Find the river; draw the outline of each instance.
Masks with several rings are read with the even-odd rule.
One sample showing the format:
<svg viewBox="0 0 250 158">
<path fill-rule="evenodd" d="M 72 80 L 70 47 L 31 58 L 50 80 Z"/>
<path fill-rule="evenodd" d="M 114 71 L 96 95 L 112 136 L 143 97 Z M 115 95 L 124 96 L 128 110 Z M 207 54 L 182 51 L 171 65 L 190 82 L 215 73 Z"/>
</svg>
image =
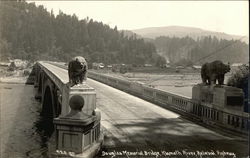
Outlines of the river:
<svg viewBox="0 0 250 158">
<path fill-rule="evenodd" d="M 35 90 L 33 85 L 17 84 L 0 83 L 0 147 L 0 157 L 3 158 L 41 158 L 47 158 L 49 154 L 49 148 L 54 146 L 53 142 L 54 135 L 49 139 L 48 135 L 52 134 L 51 130 L 49 130 L 53 125 L 40 117 L 41 103 L 34 99 L 34 94 Z"/>
</svg>

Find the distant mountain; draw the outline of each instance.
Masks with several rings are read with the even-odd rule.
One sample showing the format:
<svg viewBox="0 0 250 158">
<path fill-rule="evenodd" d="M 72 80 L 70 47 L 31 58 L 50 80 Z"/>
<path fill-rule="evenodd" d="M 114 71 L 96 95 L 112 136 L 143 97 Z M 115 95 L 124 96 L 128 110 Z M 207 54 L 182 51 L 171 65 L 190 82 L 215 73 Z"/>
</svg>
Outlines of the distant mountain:
<svg viewBox="0 0 250 158">
<path fill-rule="evenodd" d="M 144 38 L 150 38 L 155 39 L 155 38 L 160 36 L 179 37 L 183 37 L 188 36 L 196 40 L 198 37 L 207 36 L 214 36 L 218 38 L 219 39 L 224 39 L 229 40 L 234 39 L 234 40 L 242 38 L 244 36 L 226 34 L 226 33 L 210 31 L 192 27 L 176 26 L 168 26 L 164 27 L 156 27 L 144 28 L 140 29 L 132 30 L 131 31 L 143 37 Z M 241 40 L 242 41 L 248 43 L 249 43 L 249 41 L 248 37 L 246 37 Z"/>
<path fill-rule="evenodd" d="M 123 31 L 123 35 L 126 37 L 132 37 L 133 36 L 137 38 L 138 39 L 144 39 L 145 42 L 149 42 L 153 43 L 154 41 L 155 40 L 151 38 L 147 38 L 133 32 L 128 30 L 121 30 L 118 32 L 122 33 Z"/>
<path fill-rule="evenodd" d="M 176 37 L 174 38 L 170 37 L 162 36 L 156 38 L 153 42 L 157 49 L 157 53 L 162 56 L 171 63 L 176 63 L 181 64 L 189 62 L 196 64 L 202 64 L 206 62 L 210 62 L 216 60 L 222 60 L 223 62 L 238 63 L 247 63 L 249 59 L 249 45 L 244 42 L 233 40 L 225 40 L 227 39 L 220 40 L 216 37 L 206 36 L 199 40 L 195 40 L 190 37 Z"/>
<path fill-rule="evenodd" d="M 143 37 L 131 31 L 127 30 L 121 30 L 118 32 L 123 32 L 124 36 L 127 37 L 125 36 L 129 37 L 134 36 L 137 38 L 143 38 Z"/>
</svg>

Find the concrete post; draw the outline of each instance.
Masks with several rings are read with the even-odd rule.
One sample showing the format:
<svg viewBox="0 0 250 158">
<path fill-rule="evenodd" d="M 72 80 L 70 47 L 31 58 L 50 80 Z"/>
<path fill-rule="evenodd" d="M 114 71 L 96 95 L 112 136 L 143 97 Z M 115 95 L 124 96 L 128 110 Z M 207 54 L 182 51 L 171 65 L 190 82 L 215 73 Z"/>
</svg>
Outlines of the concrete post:
<svg viewBox="0 0 250 158">
<path fill-rule="evenodd" d="M 74 93 L 70 93 L 69 100 L 69 104 L 71 109 L 69 113 L 65 115 L 61 115 L 60 117 L 54 119 L 54 123 L 56 127 L 57 147 L 56 153 L 52 156 L 57 157 L 63 156 L 84 158 L 87 157 L 94 157 L 100 149 L 103 140 L 103 136 L 100 130 L 100 122 L 101 116 L 100 112 L 95 112 L 95 105 L 90 102 L 85 96 L 89 97 L 92 95 L 88 95 L 81 93 L 77 94 L 75 90 L 81 88 L 73 87 L 69 89 L 73 89 Z M 89 112 L 91 106 L 93 106 L 92 113 Z M 86 85 L 80 85 L 83 90 Z"/>
</svg>

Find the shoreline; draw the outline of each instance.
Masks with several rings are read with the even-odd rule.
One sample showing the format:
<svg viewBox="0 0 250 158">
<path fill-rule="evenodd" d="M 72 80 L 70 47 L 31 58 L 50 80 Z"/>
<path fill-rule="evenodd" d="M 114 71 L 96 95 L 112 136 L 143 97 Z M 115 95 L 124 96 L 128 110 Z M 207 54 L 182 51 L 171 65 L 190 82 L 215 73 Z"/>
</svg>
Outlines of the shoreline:
<svg viewBox="0 0 250 158">
<path fill-rule="evenodd" d="M 3 77 L 1 78 L 0 79 L 0 83 L 7 84 L 26 84 L 27 82 L 28 77 Z"/>
</svg>

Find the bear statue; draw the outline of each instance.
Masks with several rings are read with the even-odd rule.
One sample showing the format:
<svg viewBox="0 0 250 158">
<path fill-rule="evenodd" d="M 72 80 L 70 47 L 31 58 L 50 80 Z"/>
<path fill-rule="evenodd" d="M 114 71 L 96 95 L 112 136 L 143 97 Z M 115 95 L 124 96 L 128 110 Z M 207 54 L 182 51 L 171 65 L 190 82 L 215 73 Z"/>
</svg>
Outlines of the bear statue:
<svg viewBox="0 0 250 158">
<path fill-rule="evenodd" d="M 201 70 L 201 74 L 202 82 L 205 84 L 211 85 L 212 84 L 216 84 L 217 79 L 218 80 L 218 84 L 221 85 L 225 84 L 224 83 L 224 79 L 225 73 L 226 73 L 230 71 L 230 66 L 228 62 L 228 65 L 222 63 L 224 62 L 217 60 L 210 63 L 207 63 L 203 64 Z"/>
<path fill-rule="evenodd" d="M 79 84 L 82 84 L 84 80 L 88 79 L 87 78 L 87 63 L 85 59 L 86 58 L 84 58 L 80 56 L 78 56 L 74 57 L 69 63 L 68 66 L 68 70 L 69 82 L 71 83 L 71 87 L 72 86 Z"/>
</svg>

